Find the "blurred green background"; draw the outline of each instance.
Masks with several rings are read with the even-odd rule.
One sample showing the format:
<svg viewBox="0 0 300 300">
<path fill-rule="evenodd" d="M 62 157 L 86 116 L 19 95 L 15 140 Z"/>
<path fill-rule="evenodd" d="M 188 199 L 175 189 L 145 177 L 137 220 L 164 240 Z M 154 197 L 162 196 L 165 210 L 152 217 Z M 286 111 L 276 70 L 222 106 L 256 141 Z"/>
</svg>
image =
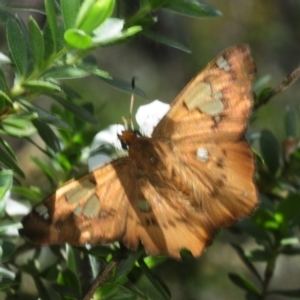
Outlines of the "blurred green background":
<svg viewBox="0 0 300 300">
<path fill-rule="evenodd" d="M 137 77 L 136 85 L 146 93 L 147 100 L 136 96 L 135 110 L 141 105 L 156 99 L 167 102 L 171 101 L 189 81 L 195 75 L 212 59 L 220 52 L 230 46 L 241 43 L 249 43 L 257 66 L 257 80 L 264 78 L 267 86 L 275 86 L 281 82 L 285 76 L 299 65 L 300 49 L 300 0 L 275 0 L 271 1 L 251 0 L 209 0 L 205 2 L 217 8 L 224 14 L 220 17 L 198 20 L 162 10 L 157 12 L 158 21 L 155 30 L 159 33 L 188 45 L 193 53 L 189 54 L 151 41 L 139 36 L 124 44 L 98 50 L 95 54 L 100 68 L 121 79 L 130 81 L 133 76 Z M 228 272 L 240 272 L 247 276 L 251 276 L 230 246 L 228 241 L 233 241 L 251 249 L 252 240 L 238 240 L 226 230 L 220 233 L 206 252 L 197 262 L 185 263 L 170 261 L 157 268 L 157 274 L 166 282 L 172 293 L 174 300 L 193 300 L 198 299 L 215 300 L 243 299 L 243 292 L 235 287 L 227 277 Z M 130 95 L 112 88 L 97 78 L 89 78 L 65 82 L 82 95 L 83 102 L 94 102 L 96 114 L 99 122 L 95 127 L 100 130 L 110 124 L 122 123 L 121 116 L 129 116 L 129 107 Z M 257 118 L 252 122 L 249 129 L 253 131 L 265 128 L 271 129 L 280 140 L 283 130 L 284 111 L 287 105 L 298 110 L 300 83 L 297 82 L 285 92 L 274 98 L 264 107 L 254 114 Z M 272 281 L 271 287 L 299 288 L 300 268 L 300 257 L 282 257 Z M 27 173 L 27 184 L 41 182 L 36 166 L 28 159 L 29 155 L 42 155 L 27 142 L 17 144 L 21 166 Z M 18 5 L 43 7 L 43 0 L 38 1 L 10 1 Z M 126 1 L 126 10 L 128 14 L 136 10 L 138 1 Z M 5 29 L 1 27 L 0 35 L 1 41 L 1 51 L 5 52 Z M 42 25 L 43 16 L 32 13 Z M 26 23 L 30 14 L 21 13 Z M 283 299 L 287 298 L 272 296 L 270 300 Z M 43 103 L 43 99 L 39 99 L 39 104 Z"/>
</svg>

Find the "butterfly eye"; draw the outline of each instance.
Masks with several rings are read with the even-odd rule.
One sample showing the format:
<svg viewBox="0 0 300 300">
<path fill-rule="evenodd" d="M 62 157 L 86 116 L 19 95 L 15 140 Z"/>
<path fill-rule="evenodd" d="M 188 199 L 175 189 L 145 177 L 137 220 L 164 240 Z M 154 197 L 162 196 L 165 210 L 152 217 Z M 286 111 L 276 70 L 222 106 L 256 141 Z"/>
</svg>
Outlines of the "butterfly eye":
<svg viewBox="0 0 300 300">
<path fill-rule="evenodd" d="M 140 131 L 138 130 L 135 130 L 133 131 L 134 133 L 137 137 L 142 137 L 142 135 Z"/>
<path fill-rule="evenodd" d="M 121 143 L 121 146 L 123 150 L 127 150 L 128 152 L 129 148 L 129 145 L 125 142 L 121 140 L 120 139 Z"/>
</svg>

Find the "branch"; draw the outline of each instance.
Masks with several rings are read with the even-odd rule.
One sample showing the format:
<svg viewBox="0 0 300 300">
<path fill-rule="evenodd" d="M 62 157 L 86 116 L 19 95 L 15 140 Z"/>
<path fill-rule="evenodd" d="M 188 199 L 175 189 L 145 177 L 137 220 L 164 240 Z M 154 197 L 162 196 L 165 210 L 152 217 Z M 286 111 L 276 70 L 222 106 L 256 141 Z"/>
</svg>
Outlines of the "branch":
<svg viewBox="0 0 300 300">
<path fill-rule="evenodd" d="M 105 283 L 106 283 L 114 268 L 119 264 L 120 260 L 121 259 L 114 259 L 109 263 L 103 271 L 104 272 L 100 272 L 97 277 L 94 281 L 86 294 L 83 299 L 84 300 L 88 300 L 92 299 L 93 296 L 96 291 L 99 287 Z"/>
<path fill-rule="evenodd" d="M 255 110 L 263 105 L 264 105 L 273 97 L 280 93 L 284 90 L 290 87 L 300 76 L 300 66 L 293 71 L 283 80 L 281 84 L 279 84 L 276 88 L 272 89 L 270 93 L 260 100 L 260 102 L 255 104 L 254 108 Z"/>
</svg>

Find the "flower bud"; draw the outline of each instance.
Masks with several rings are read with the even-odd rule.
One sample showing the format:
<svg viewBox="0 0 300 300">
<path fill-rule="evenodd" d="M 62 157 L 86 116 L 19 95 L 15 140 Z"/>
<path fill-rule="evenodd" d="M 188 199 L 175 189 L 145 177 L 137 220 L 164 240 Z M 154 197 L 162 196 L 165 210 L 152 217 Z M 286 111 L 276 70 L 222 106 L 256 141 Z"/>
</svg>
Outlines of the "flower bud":
<svg viewBox="0 0 300 300">
<path fill-rule="evenodd" d="M 104 22 L 107 18 L 111 16 L 113 12 L 115 4 L 115 0 L 85 0 L 82 5 L 78 14 L 76 22 L 76 28 L 83 30 L 87 33 L 91 33 Z"/>
</svg>

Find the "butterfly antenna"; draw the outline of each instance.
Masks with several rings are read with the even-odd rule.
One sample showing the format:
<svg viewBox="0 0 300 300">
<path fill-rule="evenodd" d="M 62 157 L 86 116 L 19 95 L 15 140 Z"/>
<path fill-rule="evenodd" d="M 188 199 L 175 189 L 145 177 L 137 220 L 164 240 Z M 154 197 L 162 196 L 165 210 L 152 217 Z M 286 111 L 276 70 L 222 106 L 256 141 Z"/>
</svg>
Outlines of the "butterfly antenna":
<svg viewBox="0 0 300 300">
<path fill-rule="evenodd" d="M 125 130 L 128 130 L 128 121 L 123 115 L 122 118 L 124 124 Z"/>
<path fill-rule="evenodd" d="M 131 130 L 135 130 L 134 129 L 132 118 L 132 115 L 134 102 L 134 98 L 135 84 L 136 77 L 134 76 L 131 81 L 132 91 L 131 99 L 130 104 L 130 120 Z"/>
</svg>

